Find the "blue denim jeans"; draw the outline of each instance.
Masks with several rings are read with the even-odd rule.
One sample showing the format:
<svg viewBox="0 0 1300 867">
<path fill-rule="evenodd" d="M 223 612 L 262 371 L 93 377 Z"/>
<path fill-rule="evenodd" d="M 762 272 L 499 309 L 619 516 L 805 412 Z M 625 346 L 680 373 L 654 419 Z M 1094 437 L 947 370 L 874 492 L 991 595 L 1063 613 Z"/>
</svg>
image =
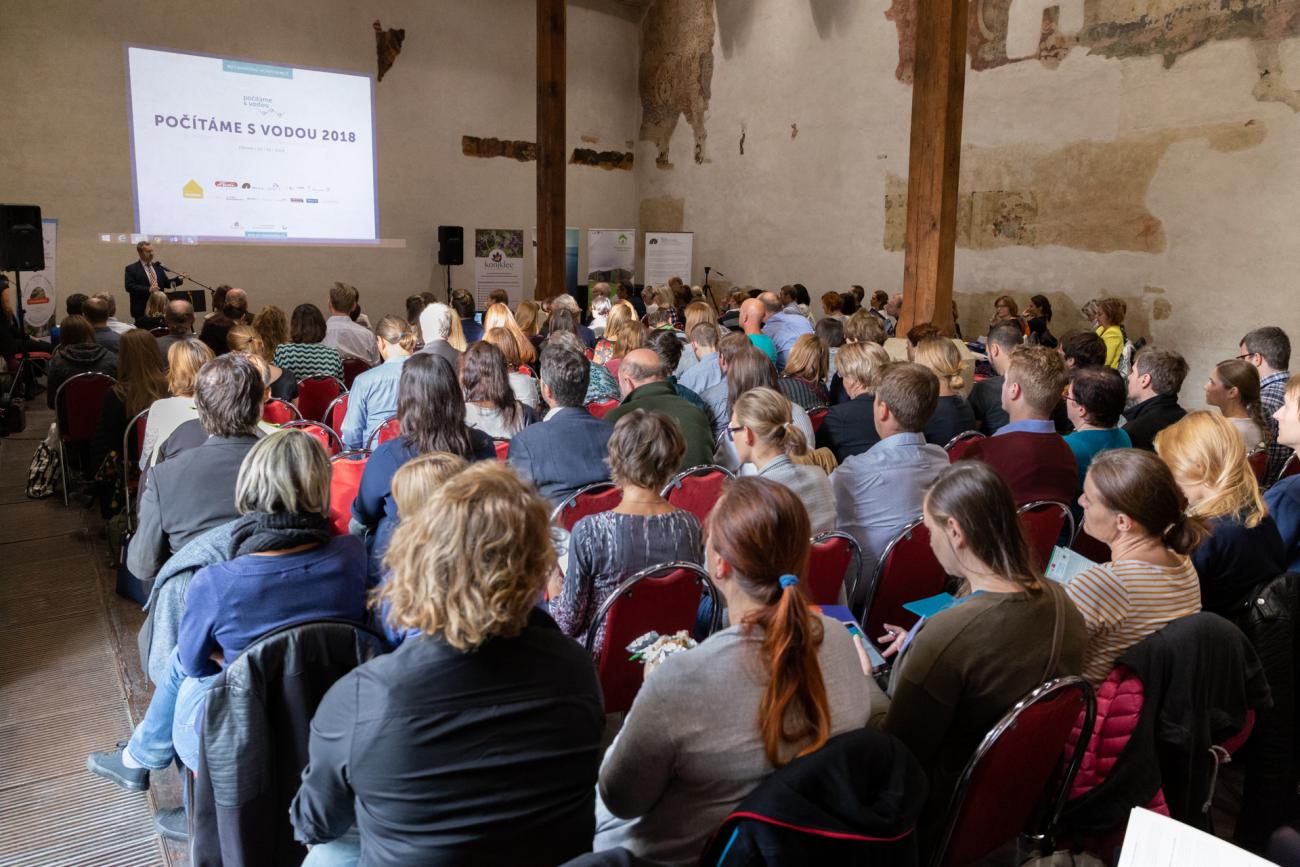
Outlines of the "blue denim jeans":
<svg viewBox="0 0 1300 867">
<path fill-rule="evenodd" d="M 342 836 L 327 843 L 313 845 L 301 867 L 354 867 L 359 861 L 361 853 L 359 830 L 355 825 Z"/>
<path fill-rule="evenodd" d="M 134 730 L 127 747 L 133 759 L 143 766 L 155 770 L 165 769 L 177 756 L 187 768 L 196 768 L 199 750 L 198 720 L 208 690 L 219 675 L 215 674 L 201 678 L 187 678 L 180 662 L 178 651 L 174 650 L 163 678 L 159 681 L 144 717 Z"/>
</svg>

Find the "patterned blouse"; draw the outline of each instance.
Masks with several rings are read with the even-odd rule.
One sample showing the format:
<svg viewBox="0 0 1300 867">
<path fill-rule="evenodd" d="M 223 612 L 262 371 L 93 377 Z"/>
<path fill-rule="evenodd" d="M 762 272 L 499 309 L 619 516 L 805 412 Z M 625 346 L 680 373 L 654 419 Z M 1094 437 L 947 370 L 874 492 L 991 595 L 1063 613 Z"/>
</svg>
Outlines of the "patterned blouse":
<svg viewBox="0 0 1300 867">
<path fill-rule="evenodd" d="M 308 376 L 319 375 L 332 376 L 342 381 L 343 377 L 342 361 L 339 352 L 335 349 L 320 343 L 310 344 L 288 343 L 277 346 L 274 356 L 274 364 L 284 369 L 300 380 Z"/>
</svg>

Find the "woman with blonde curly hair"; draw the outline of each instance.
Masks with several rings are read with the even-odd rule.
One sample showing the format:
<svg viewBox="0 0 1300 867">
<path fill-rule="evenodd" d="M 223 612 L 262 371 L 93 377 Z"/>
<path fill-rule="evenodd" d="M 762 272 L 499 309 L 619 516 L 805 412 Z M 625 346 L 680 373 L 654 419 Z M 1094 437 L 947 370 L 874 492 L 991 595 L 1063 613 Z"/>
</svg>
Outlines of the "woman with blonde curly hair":
<svg viewBox="0 0 1300 867">
<path fill-rule="evenodd" d="M 1154 441 L 1157 454 L 1169 467 L 1178 486 L 1188 502 L 1187 514 L 1208 521 L 1210 535 L 1191 554 L 1201 586 L 1203 608 L 1234 619 L 1253 596 L 1256 587 L 1286 571 L 1284 546 L 1274 519 L 1269 516 L 1239 433 L 1229 420 L 1212 411 L 1195 411 L 1158 433 Z"/>
<path fill-rule="evenodd" d="M 537 353 L 533 342 L 517 322 L 515 318 L 506 305 L 498 303 L 489 306 L 483 317 L 482 327 L 485 335 L 495 328 L 503 328 L 510 333 L 518 348 L 518 353 L 521 363 L 532 365 L 537 359 Z"/>
<path fill-rule="evenodd" d="M 600 690 L 589 656 L 561 631 L 537 603 L 556 558 L 550 542 L 548 506 L 527 483 L 494 461 L 457 472 L 454 484 L 442 484 L 426 507 L 402 518 L 384 560 L 390 577 L 378 592 L 392 628 L 419 632 L 396 649 L 351 671 L 330 688 L 313 717 L 308 766 L 290 812 L 298 839 L 314 846 L 306 864 L 319 857 L 327 863 L 356 863 L 363 849 L 368 863 L 561 863 L 591 849 L 598 759 L 604 720 Z"/>
</svg>

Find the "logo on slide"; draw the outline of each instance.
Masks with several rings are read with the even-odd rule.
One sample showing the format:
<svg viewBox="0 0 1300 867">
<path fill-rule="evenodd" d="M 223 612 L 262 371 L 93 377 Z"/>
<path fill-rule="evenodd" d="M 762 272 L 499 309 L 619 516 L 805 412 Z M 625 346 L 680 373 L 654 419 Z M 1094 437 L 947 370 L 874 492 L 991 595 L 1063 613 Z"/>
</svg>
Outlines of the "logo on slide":
<svg viewBox="0 0 1300 867">
<path fill-rule="evenodd" d="M 292 203 L 303 203 L 303 198 L 292 197 L 288 200 Z"/>
<path fill-rule="evenodd" d="M 219 180 L 214 182 L 215 187 L 230 188 L 238 188 L 238 183 L 231 181 L 225 181 Z"/>
<path fill-rule="evenodd" d="M 191 179 L 183 186 L 182 194 L 184 198 L 193 198 L 200 199 L 204 198 L 204 190 L 195 180 Z"/>
</svg>

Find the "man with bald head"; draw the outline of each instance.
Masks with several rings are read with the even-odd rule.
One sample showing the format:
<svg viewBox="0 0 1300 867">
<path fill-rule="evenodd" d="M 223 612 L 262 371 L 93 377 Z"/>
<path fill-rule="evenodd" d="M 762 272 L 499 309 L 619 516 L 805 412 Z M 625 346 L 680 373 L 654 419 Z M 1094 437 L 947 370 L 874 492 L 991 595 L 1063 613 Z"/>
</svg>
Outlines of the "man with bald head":
<svg viewBox="0 0 1300 867">
<path fill-rule="evenodd" d="M 667 379 L 668 374 L 659 355 L 653 349 L 641 348 L 628 353 L 623 359 L 618 370 L 618 379 L 623 398 L 622 404 L 608 413 L 605 420 L 616 424 L 620 418 L 638 409 L 658 411 L 675 420 L 687 444 L 682 469 L 712 463 L 714 446 L 711 424 L 705 412 L 677 394 L 675 388 Z"/>
<path fill-rule="evenodd" d="M 772 338 L 762 332 L 764 322 L 767 316 L 767 308 L 761 297 L 746 299 L 740 306 L 740 322 L 741 330 L 754 346 L 764 352 L 775 365 L 780 363 L 777 348 Z"/>
<path fill-rule="evenodd" d="M 786 356 L 801 335 L 813 333 L 813 327 L 806 316 L 798 308 L 796 290 L 791 286 L 784 286 L 779 296 L 771 292 L 762 292 L 759 297 L 767 311 L 762 331 L 774 341 L 778 357 L 774 361 L 779 369 L 784 366 Z"/>
<path fill-rule="evenodd" d="M 193 337 L 194 333 L 193 329 L 195 318 L 193 306 L 189 301 L 181 300 L 170 301 L 164 319 L 169 332 L 158 340 L 164 367 L 167 367 L 167 355 L 170 348 L 177 341 Z"/>
</svg>

